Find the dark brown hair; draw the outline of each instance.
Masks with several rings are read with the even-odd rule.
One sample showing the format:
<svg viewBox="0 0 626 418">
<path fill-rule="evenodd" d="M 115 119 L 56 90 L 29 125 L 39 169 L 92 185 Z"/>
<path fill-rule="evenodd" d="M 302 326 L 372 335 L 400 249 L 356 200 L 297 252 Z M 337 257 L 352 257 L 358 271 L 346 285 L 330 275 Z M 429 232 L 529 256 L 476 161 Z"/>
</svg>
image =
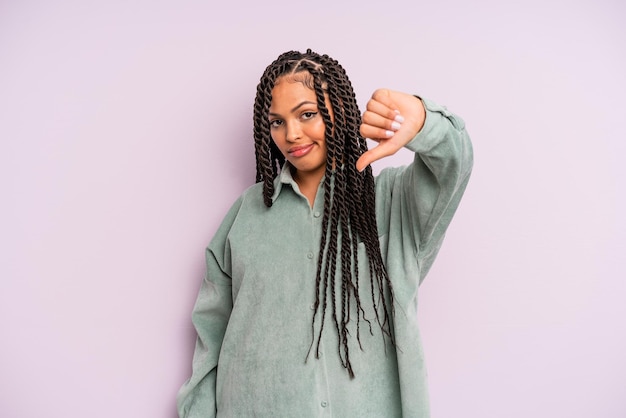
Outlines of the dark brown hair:
<svg viewBox="0 0 626 418">
<path fill-rule="evenodd" d="M 339 337 L 338 351 L 342 364 L 347 370 L 351 378 L 355 376 L 349 359 L 348 330 L 347 325 L 350 321 L 351 302 L 356 304 L 357 341 L 361 349 L 359 327 L 361 319 L 367 322 L 372 333 L 370 321 L 366 318 L 359 293 L 358 244 L 363 242 L 368 260 L 373 309 L 382 332 L 394 343 L 391 321 L 393 313 L 393 290 L 381 255 L 376 222 L 374 177 L 370 166 L 360 173 L 356 170 L 356 162 L 360 155 L 367 150 L 366 140 L 360 135 L 361 116 L 352 86 L 345 71 L 337 61 L 326 55 L 320 55 L 309 50 L 305 53 L 294 51 L 284 53 L 267 67 L 258 85 L 254 108 L 254 134 L 257 171 L 256 182 L 263 182 L 263 194 L 265 205 L 271 208 L 275 179 L 286 160 L 271 139 L 268 115 L 272 99 L 272 89 L 280 77 L 288 75 L 315 91 L 319 111 L 325 123 L 325 137 L 327 149 L 326 172 L 324 183 L 324 211 L 316 280 L 315 311 L 312 321 L 312 334 L 311 349 L 316 340 L 315 323 L 321 308 L 321 319 L 315 352 L 317 359 L 329 300 L 332 306 L 332 319 Z M 341 306 L 336 306 L 337 263 L 340 259 Z M 332 110 L 326 106 L 325 97 L 328 97 Z"/>
</svg>

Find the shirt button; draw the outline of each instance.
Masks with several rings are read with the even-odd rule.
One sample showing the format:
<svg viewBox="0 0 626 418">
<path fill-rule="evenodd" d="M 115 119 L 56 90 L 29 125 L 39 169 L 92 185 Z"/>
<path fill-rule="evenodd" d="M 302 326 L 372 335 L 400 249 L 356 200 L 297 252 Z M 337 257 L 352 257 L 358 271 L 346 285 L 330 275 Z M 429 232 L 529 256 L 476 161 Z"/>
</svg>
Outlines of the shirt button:
<svg viewBox="0 0 626 418">
<path fill-rule="evenodd" d="M 307 255 L 308 260 L 309 259 L 313 259 L 313 253 L 309 252 Z"/>
<path fill-rule="evenodd" d="M 327 407 L 328 403 L 326 401 L 322 401 L 321 404 L 321 405 L 323 408 Z"/>
<path fill-rule="evenodd" d="M 322 215 L 321 214 L 319 211 L 315 211 L 314 213 L 314 217 L 318 218 Z"/>
<path fill-rule="evenodd" d="M 315 310 L 315 304 L 314 303 L 310 305 L 310 309 L 313 310 Z"/>
</svg>

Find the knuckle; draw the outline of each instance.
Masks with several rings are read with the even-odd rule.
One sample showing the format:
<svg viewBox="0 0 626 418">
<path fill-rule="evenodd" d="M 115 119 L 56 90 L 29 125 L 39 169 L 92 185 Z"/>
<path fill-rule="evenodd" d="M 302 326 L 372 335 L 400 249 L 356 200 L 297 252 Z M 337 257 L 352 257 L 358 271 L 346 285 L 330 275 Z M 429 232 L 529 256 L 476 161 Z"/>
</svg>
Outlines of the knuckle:
<svg viewBox="0 0 626 418">
<path fill-rule="evenodd" d="M 387 89 L 386 89 L 378 88 L 380 89 L 376 89 L 372 95 L 372 99 L 373 98 L 379 101 L 383 99 L 387 96 Z"/>
</svg>

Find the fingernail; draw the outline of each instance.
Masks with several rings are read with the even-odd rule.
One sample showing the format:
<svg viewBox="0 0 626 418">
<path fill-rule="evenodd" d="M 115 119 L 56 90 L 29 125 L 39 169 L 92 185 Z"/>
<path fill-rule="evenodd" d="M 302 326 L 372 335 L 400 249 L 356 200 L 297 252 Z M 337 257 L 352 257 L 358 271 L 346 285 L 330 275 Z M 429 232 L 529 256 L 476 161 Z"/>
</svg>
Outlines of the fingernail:
<svg viewBox="0 0 626 418">
<path fill-rule="evenodd" d="M 395 121 L 393 122 L 392 122 L 391 126 L 393 131 L 396 131 L 400 129 L 401 125 L 401 124 L 396 121 Z"/>
<path fill-rule="evenodd" d="M 395 121 L 399 123 L 403 123 L 405 119 L 404 118 L 404 117 L 399 114 L 397 114 L 394 119 L 395 119 Z"/>
<path fill-rule="evenodd" d="M 385 133 L 387 138 L 389 138 L 393 136 L 394 134 L 394 132 L 389 130 L 388 129 Z"/>
</svg>

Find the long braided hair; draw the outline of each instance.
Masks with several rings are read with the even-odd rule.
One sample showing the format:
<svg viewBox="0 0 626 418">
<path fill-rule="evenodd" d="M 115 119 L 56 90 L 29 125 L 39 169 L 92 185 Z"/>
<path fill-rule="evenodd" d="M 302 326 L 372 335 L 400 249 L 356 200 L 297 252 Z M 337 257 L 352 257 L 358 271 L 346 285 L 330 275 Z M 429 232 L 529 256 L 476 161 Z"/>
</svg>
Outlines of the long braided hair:
<svg viewBox="0 0 626 418">
<path fill-rule="evenodd" d="M 381 256 L 375 213 L 375 186 L 371 166 L 360 173 L 356 170 L 356 161 L 367 149 L 366 141 L 360 134 L 361 116 L 353 89 L 345 71 L 337 61 L 326 55 L 320 55 L 309 50 L 305 53 L 294 51 L 284 53 L 267 67 L 258 85 L 254 108 L 254 131 L 257 175 L 255 181 L 263 183 L 263 194 L 265 206 L 271 207 L 275 179 L 283 166 L 285 158 L 271 139 L 268 115 L 272 99 L 271 92 L 278 79 L 283 76 L 294 77 L 315 91 L 319 111 L 324 121 L 327 152 L 324 186 L 324 211 L 316 280 L 316 288 L 310 354 L 316 339 L 315 357 L 319 359 L 319 350 L 329 301 L 332 308 L 332 319 L 339 337 L 338 352 L 342 364 L 352 379 L 355 375 L 349 358 L 348 329 L 352 302 L 356 304 L 357 341 L 362 350 L 359 328 L 361 319 L 367 322 L 371 333 L 371 322 L 366 318 L 359 293 L 358 242 L 364 243 L 368 260 L 372 303 L 376 318 L 383 334 L 395 344 L 391 323 L 393 312 L 393 289 Z M 337 280 L 341 280 L 341 306 L 337 306 L 336 290 Z M 319 331 L 315 336 L 315 325 L 317 317 L 321 315 Z M 337 260 L 338 256 L 340 260 L 340 272 L 337 278 Z M 332 109 L 325 106 L 327 96 Z"/>
</svg>

